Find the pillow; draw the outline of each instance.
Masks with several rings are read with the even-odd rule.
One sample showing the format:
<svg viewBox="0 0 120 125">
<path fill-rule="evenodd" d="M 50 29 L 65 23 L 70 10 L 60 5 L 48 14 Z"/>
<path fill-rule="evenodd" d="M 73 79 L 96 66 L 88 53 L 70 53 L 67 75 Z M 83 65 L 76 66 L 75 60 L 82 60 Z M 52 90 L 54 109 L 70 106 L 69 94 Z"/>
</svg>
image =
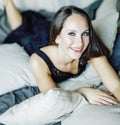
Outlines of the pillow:
<svg viewBox="0 0 120 125">
<path fill-rule="evenodd" d="M 98 35 L 106 46 L 107 46 L 111 53 L 112 53 L 113 45 L 116 37 L 117 31 L 118 22 L 119 14 L 117 11 L 116 6 L 117 0 L 104 0 L 100 7 L 97 10 L 96 15 L 96 19 L 92 22 L 95 30 Z"/>
<path fill-rule="evenodd" d="M 54 123 L 62 120 L 68 117 L 74 110 L 79 108 L 87 104 L 86 100 L 79 94 L 69 91 L 63 91 L 63 90 L 58 88 L 54 88 L 45 93 L 41 93 L 24 101 L 18 105 L 16 105 L 12 107 L 7 111 L 0 116 L 0 123 L 3 123 L 9 125 L 27 125 L 25 124 L 32 125 L 42 125 L 50 123 Z"/>
<path fill-rule="evenodd" d="M 75 112 L 69 117 L 62 122 L 62 125 L 120 125 L 120 102 L 118 105 L 110 106 L 103 106 L 91 105 L 87 105 L 79 109 Z"/>
<path fill-rule="evenodd" d="M 96 18 L 100 18 L 98 19 L 105 17 L 109 15 L 117 12 L 117 6 L 116 8 L 117 0 L 112 1 L 114 0 L 104 0 L 100 7 L 99 8 L 96 13 L 97 13 L 96 16 Z"/>
<path fill-rule="evenodd" d="M 4 44 L 0 45 L 0 60 L 1 58 L 0 65 L 0 86 L 0 95 L 2 95 L 8 92 L 21 88 L 25 86 L 37 86 L 35 79 L 32 74 L 30 68 L 29 61 L 29 57 L 27 53 L 25 52 L 23 48 L 16 43 L 11 43 L 13 44 Z M 60 87 L 67 90 L 74 90 L 80 87 L 81 86 L 99 86 L 99 84 L 101 81 L 96 72 L 92 66 L 93 65 L 88 64 L 86 69 L 80 76 L 76 78 L 72 78 L 63 82 L 59 84 L 59 88 Z"/>
<path fill-rule="evenodd" d="M 117 11 L 116 13 L 112 13 L 104 17 L 98 18 L 95 19 L 97 20 L 92 21 L 93 26 L 96 32 L 101 39 L 102 41 L 110 51 L 112 54 L 112 51 L 114 43 L 117 33 L 117 29 L 118 23 L 117 23 L 119 15 Z"/>
<path fill-rule="evenodd" d="M 87 1 L 81 0 L 78 2 L 78 0 L 72 0 L 74 1 L 70 0 L 51 0 L 47 1 L 43 0 L 36 0 L 34 3 L 34 0 L 28 1 L 30 0 L 14 0 L 14 2 L 18 9 L 21 10 L 21 11 L 30 9 L 38 11 L 41 9 L 44 9 L 50 12 L 55 12 L 61 7 L 65 5 L 75 5 L 80 7 L 83 8 L 88 6 L 92 3 L 96 1 L 96 0 L 85 0 Z M 100 0 L 97 0 L 98 1 Z"/>
<path fill-rule="evenodd" d="M 97 74 L 95 70 L 91 64 L 87 64 L 86 69 L 81 75 L 75 78 L 71 78 L 67 80 L 62 82 L 59 84 L 58 85 L 59 87 L 64 89 L 67 90 L 72 90 L 73 91 L 79 88 L 84 86 L 85 87 L 99 87 L 101 83 L 101 79 L 100 78 Z"/>
<path fill-rule="evenodd" d="M 0 45 L 0 95 L 1 95 L 8 92 L 12 91 L 25 86 L 34 85 L 36 84 L 35 80 L 31 72 L 29 64 L 29 57 L 25 51 L 24 51 L 22 47 L 21 47 L 16 43 L 12 43 L 14 44 L 4 44 Z"/>
</svg>

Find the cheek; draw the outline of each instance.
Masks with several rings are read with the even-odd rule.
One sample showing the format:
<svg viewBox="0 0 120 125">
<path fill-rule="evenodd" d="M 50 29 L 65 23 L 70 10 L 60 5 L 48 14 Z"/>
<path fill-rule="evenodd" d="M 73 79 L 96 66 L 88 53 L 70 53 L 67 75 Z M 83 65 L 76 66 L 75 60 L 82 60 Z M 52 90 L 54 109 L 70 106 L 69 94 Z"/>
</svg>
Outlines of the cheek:
<svg viewBox="0 0 120 125">
<path fill-rule="evenodd" d="M 72 44 L 77 40 L 75 37 L 68 36 L 67 38 L 66 36 L 66 39 L 67 43 L 71 45 Z"/>
<path fill-rule="evenodd" d="M 74 39 L 69 37 L 63 37 L 61 40 L 63 41 L 61 42 L 67 46 L 69 46 L 73 43 Z"/>
<path fill-rule="evenodd" d="M 87 39 L 84 39 L 84 46 L 87 47 L 88 46 L 90 41 L 89 42 L 89 38 L 85 38 Z"/>
<path fill-rule="evenodd" d="M 89 44 L 89 41 L 88 40 L 85 44 L 86 48 Z"/>
</svg>

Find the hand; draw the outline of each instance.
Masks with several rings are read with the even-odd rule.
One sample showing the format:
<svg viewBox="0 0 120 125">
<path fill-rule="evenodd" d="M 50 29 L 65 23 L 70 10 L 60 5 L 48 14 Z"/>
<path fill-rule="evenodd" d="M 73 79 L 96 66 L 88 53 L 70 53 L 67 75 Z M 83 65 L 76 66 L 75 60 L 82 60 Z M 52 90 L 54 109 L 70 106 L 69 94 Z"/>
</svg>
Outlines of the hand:
<svg viewBox="0 0 120 125">
<path fill-rule="evenodd" d="M 90 104 L 101 105 L 114 105 L 118 103 L 118 100 L 110 94 L 101 90 L 92 88 L 81 88 L 77 90 L 77 92 L 81 93 L 87 100 Z"/>
</svg>

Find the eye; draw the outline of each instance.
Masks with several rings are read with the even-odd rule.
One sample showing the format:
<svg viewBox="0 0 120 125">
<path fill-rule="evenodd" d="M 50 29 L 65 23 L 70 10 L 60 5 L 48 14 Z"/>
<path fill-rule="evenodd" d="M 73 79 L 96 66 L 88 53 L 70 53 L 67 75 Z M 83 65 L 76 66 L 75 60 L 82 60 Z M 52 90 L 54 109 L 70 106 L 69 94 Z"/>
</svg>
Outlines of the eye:
<svg viewBox="0 0 120 125">
<path fill-rule="evenodd" d="M 73 32 L 69 32 L 68 35 L 73 36 L 77 35 Z"/>
<path fill-rule="evenodd" d="M 85 36 L 89 36 L 89 32 L 83 32 L 82 35 Z"/>
</svg>

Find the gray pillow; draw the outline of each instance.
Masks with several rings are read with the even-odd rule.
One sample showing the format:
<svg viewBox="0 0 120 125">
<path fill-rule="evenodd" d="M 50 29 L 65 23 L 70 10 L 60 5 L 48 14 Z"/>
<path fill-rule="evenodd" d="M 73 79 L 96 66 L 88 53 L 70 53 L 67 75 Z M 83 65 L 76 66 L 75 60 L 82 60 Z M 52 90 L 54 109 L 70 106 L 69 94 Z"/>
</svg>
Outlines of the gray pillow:
<svg viewBox="0 0 120 125">
<path fill-rule="evenodd" d="M 96 16 L 96 12 L 99 7 L 101 4 L 103 0 L 98 0 L 92 3 L 88 6 L 82 9 L 86 11 L 91 19 L 92 20 L 94 20 Z"/>
</svg>

